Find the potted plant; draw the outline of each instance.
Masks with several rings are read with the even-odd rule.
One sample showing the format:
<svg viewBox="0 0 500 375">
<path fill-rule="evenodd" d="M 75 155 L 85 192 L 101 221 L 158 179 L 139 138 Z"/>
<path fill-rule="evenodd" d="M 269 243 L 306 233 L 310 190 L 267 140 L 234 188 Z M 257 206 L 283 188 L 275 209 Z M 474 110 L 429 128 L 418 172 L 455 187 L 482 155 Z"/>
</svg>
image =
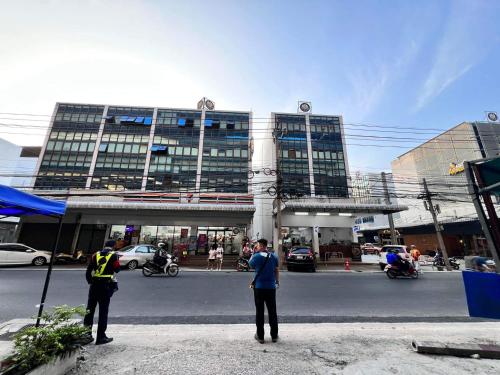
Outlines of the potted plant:
<svg viewBox="0 0 500 375">
<path fill-rule="evenodd" d="M 54 308 L 52 312 L 43 314 L 40 327 L 29 326 L 18 332 L 14 337 L 14 347 L 12 355 L 3 361 L 0 373 L 8 375 L 37 374 L 63 374 L 76 365 L 76 360 L 80 347 L 89 341 L 90 330 L 71 318 L 75 316 L 84 316 L 86 312 L 84 306 L 74 307 L 63 305 Z"/>
</svg>

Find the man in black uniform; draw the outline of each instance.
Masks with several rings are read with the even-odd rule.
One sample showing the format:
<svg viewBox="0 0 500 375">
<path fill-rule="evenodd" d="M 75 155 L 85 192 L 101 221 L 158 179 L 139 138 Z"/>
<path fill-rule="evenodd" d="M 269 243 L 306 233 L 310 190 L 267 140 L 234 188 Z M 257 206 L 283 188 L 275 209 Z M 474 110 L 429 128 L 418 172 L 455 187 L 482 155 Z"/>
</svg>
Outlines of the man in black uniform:
<svg viewBox="0 0 500 375">
<path fill-rule="evenodd" d="M 110 343 L 113 339 L 106 336 L 105 332 L 107 327 L 108 311 L 111 297 L 118 288 L 113 274 L 120 271 L 119 256 L 112 251 L 116 241 L 107 241 L 103 250 L 93 255 L 92 259 L 87 268 L 86 275 L 86 280 L 90 286 L 87 307 L 87 313 L 84 319 L 84 325 L 90 328 L 89 338 L 89 342 L 94 341 L 91 336 L 91 332 L 95 310 L 99 303 L 99 313 L 97 335 L 95 345 Z"/>
</svg>

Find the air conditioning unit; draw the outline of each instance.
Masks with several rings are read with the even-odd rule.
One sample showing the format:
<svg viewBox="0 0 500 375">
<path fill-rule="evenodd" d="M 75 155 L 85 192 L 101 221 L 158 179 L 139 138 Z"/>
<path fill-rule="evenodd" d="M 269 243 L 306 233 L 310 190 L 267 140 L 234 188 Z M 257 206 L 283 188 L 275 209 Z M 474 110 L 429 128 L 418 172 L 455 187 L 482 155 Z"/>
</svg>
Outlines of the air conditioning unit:
<svg viewBox="0 0 500 375">
<path fill-rule="evenodd" d="M 298 113 L 311 113 L 312 109 L 311 102 L 301 101 L 299 101 L 298 104 L 298 110 L 297 108 Z"/>
<path fill-rule="evenodd" d="M 491 111 L 487 111 L 486 114 L 486 118 L 488 122 L 498 122 L 498 116 L 497 112 Z"/>
</svg>

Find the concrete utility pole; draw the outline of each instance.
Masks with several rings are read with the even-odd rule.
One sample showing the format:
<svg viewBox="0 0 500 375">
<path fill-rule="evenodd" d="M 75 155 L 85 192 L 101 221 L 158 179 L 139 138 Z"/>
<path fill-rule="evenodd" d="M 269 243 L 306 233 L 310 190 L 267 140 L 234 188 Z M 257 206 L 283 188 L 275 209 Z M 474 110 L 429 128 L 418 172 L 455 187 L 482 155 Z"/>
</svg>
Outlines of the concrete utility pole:
<svg viewBox="0 0 500 375">
<path fill-rule="evenodd" d="M 281 210 L 282 203 L 283 185 L 283 181 L 280 168 L 280 153 L 279 136 L 282 134 L 281 129 L 279 129 L 279 123 L 275 123 L 275 129 L 273 133 L 273 139 L 275 144 L 276 162 L 276 174 L 277 178 L 276 191 L 276 197 L 275 201 L 277 210 L 276 215 L 277 239 L 278 244 L 276 249 L 280 260 L 280 264 L 283 265 L 284 263 L 284 258 L 282 234 L 282 208 Z"/>
<path fill-rule="evenodd" d="M 442 252 L 446 268 L 449 271 L 453 270 L 450 265 L 447 252 L 441 232 L 441 228 L 439 224 L 437 219 L 437 215 L 435 211 L 435 207 L 432 201 L 432 195 L 428 189 L 427 183 L 425 178 L 423 178 L 423 182 L 425 193 L 423 197 L 428 203 L 428 208 L 432 216 L 440 249 Z"/>
<path fill-rule="evenodd" d="M 394 214 L 390 213 L 389 212 L 388 217 L 390 227 L 391 237 L 391 241 L 393 245 L 397 245 L 398 244 L 398 240 L 395 229 L 393 215 Z M 385 200 L 386 204 L 390 205 L 391 203 L 390 196 L 387 183 L 386 174 L 385 172 L 382 172 L 381 175 L 384 191 L 386 199 Z"/>
</svg>

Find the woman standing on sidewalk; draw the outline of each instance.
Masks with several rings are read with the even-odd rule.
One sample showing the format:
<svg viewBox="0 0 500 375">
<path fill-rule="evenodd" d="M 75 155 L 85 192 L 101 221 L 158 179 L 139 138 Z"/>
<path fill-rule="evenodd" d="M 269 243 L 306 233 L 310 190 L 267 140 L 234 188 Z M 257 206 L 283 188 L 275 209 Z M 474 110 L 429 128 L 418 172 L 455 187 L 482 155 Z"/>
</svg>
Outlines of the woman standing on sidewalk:
<svg viewBox="0 0 500 375">
<path fill-rule="evenodd" d="M 214 269 L 215 261 L 216 263 L 217 245 L 215 244 L 213 244 L 210 249 L 209 252 L 208 262 L 207 266 L 207 270 L 213 271 L 212 270 Z"/>
<path fill-rule="evenodd" d="M 224 248 L 223 248 L 221 243 L 219 243 L 219 245 L 217 248 L 216 252 L 217 270 L 220 271 L 222 267 L 224 251 Z"/>
</svg>

